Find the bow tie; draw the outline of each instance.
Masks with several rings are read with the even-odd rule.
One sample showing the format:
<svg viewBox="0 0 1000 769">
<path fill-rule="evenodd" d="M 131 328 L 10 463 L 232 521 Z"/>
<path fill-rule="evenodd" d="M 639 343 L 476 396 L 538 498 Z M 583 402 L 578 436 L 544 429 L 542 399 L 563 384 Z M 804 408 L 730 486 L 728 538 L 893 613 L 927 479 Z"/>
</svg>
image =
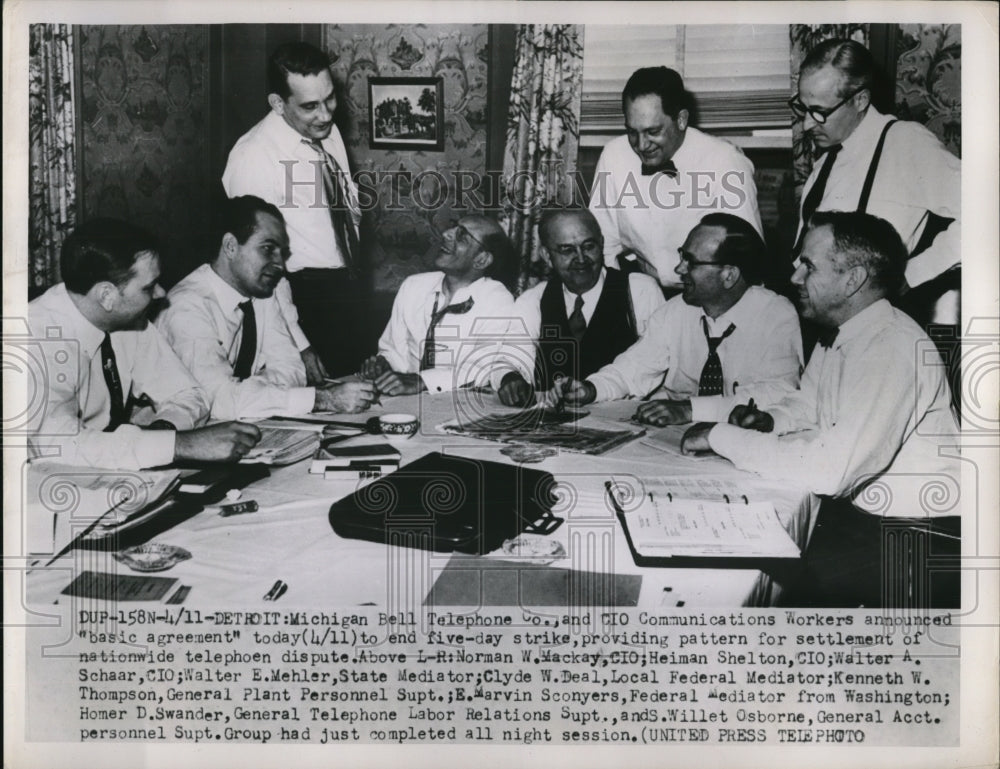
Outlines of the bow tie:
<svg viewBox="0 0 1000 769">
<path fill-rule="evenodd" d="M 824 328 L 819 334 L 817 338 L 818 343 L 824 348 L 831 348 L 837 337 L 839 332 L 839 327 L 832 328 Z"/>
<path fill-rule="evenodd" d="M 642 165 L 641 170 L 642 176 L 648 176 L 660 173 L 665 173 L 672 178 L 676 179 L 679 174 L 678 170 L 675 164 L 672 160 L 667 160 L 658 165 L 652 166 Z"/>
</svg>

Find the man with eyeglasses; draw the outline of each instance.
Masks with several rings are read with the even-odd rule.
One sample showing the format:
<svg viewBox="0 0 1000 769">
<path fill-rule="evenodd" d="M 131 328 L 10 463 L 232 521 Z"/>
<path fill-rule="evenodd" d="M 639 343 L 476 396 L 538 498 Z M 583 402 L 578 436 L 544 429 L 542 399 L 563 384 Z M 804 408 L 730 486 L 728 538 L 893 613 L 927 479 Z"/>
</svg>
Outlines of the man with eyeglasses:
<svg viewBox="0 0 1000 769">
<path fill-rule="evenodd" d="M 603 240 L 599 226 L 592 213 L 585 209 L 552 209 L 543 213 L 538 226 L 542 255 L 554 271 L 550 279 L 522 292 L 515 304 L 516 317 L 510 331 L 510 355 L 506 355 L 492 376 L 500 401 L 509 406 L 526 406 L 535 402 L 535 390 L 549 390 L 556 377 L 584 378 L 597 371 L 634 343 L 645 332 L 650 317 L 664 302 L 660 287 L 654 279 L 641 273 L 626 274 L 604 266 Z"/>
<path fill-rule="evenodd" d="M 960 278 L 956 269 L 960 263 L 960 161 L 946 149 L 932 132 L 916 122 L 900 121 L 879 112 L 871 103 L 875 64 L 869 50 L 852 40 L 827 40 L 812 49 L 802 64 L 798 92 L 790 101 L 790 107 L 817 149 L 822 152 L 803 190 L 797 247 L 801 243 L 808 221 L 815 212 L 833 210 L 867 212 L 889 221 L 900 234 L 908 253 L 904 289 L 921 287 L 911 294 L 907 309 L 921 322 L 958 323 Z"/>
<path fill-rule="evenodd" d="M 749 221 L 759 233 L 763 232 L 758 207 L 753 164 L 739 149 L 725 141 L 701 132 L 690 124 L 694 101 L 676 70 L 661 66 L 638 69 L 630 76 L 621 95 L 626 134 L 610 141 L 604 148 L 597 163 L 589 206 L 604 235 L 605 264 L 631 270 L 639 269 L 658 279 L 666 294 L 675 294 L 680 288 L 674 270 L 677 263 L 677 249 L 702 216 L 711 211 L 726 212 Z"/>
<path fill-rule="evenodd" d="M 445 392 L 464 386 L 485 386 L 495 365 L 495 359 L 513 312 L 513 299 L 507 287 L 515 267 L 514 248 L 496 220 L 480 215 L 467 215 L 443 234 L 443 241 L 435 258 L 436 271 L 415 274 L 404 280 L 395 298 L 390 319 L 379 341 L 378 352 L 362 364 L 360 376 L 373 382 L 378 392 L 393 396 L 429 391 L 433 393 Z"/>
<path fill-rule="evenodd" d="M 612 362 L 584 380 L 565 379 L 556 384 L 546 397 L 548 403 L 584 404 L 627 397 L 643 399 L 635 415 L 639 421 L 657 426 L 725 420 L 735 404 L 746 404 L 753 398 L 769 401 L 797 387 L 803 364 L 798 316 L 790 301 L 759 285 L 765 269 L 765 245 L 752 225 L 733 214 L 714 213 L 704 216 L 679 249 L 679 262 L 675 271 L 684 288 L 682 294 L 669 300 L 651 316 L 646 333 Z"/>
</svg>

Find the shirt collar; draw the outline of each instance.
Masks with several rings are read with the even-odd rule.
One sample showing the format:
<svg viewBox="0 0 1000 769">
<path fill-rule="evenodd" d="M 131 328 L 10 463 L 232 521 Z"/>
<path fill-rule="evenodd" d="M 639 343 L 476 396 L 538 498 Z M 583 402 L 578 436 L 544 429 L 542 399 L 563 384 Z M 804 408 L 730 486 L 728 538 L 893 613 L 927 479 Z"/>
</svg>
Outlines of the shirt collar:
<svg viewBox="0 0 1000 769">
<path fill-rule="evenodd" d="M 599 299 L 603 290 L 606 276 L 606 268 L 602 267 L 598 280 L 591 289 L 579 295 L 583 298 L 585 307 L 594 307 Z M 567 307 L 572 308 L 575 304 L 577 294 L 569 291 L 563 283 L 562 287 L 563 297 Z"/>
<path fill-rule="evenodd" d="M 753 301 L 747 298 L 757 291 L 758 286 L 750 286 L 739 300 L 725 312 L 713 320 L 702 311 L 701 315 L 707 319 L 709 330 L 716 330 L 720 333 L 724 331 L 731 322 L 737 328 L 754 323 L 755 314 L 751 305 Z"/>
<path fill-rule="evenodd" d="M 244 296 L 229 284 L 217 274 L 211 265 L 206 265 L 207 273 L 207 282 L 223 310 L 229 315 L 235 314 L 238 310 L 239 305 L 246 301 L 249 297 Z"/>
<path fill-rule="evenodd" d="M 467 285 L 458 289 L 451 297 L 448 304 L 455 304 L 463 301 L 470 296 L 474 296 L 487 278 L 486 275 Z M 439 279 L 435 284 L 433 290 L 429 295 L 428 301 L 431 305 L 439 293 L 442 297 L 444 293 L 443 286 L 443 282 L 446 276 L 443 272 L 439 272 Z M 445 305 L 441 305 L 438 309 L 440 309 Z"/>
<path fill-rule="evenodd" d="M 62 331 L 63 337 L 75 339 L 80 345 L 86 357 L 91 357 L 99 349 L 104 338 L 105 332 L 93 325 L 80 311 L 69 295 L 64 283 L 60 283 L 51 290 L 55 292 L 56 298 L 65 318 L 65 326 Z"/>
<path fill-rule="evenodd" d="M 841 144 L 841 151 L 850 154 L 863 151 L 872 147 L 877 140 L 884 126 L 892 118 L 879 112 L 870 105 L 865 116 L 855 129 Z"/>
<path fill-rule="evenodd" d="M 695 160 L 696 148 L 692 146 L 696 141 L 695 137 L 696 131 L 690 127 L 685 130 L 684 137 L 680 146 L 675 152 L 671 159 L 675 164 L 679 172 L 697 170 L 692 167 L 696 164 Z"/>
<path fill-rule="evenodd" d="M 278 145 L 283 155 L 292 156 L 301 149 L 307 149 L 302 140 L 310 141 L 286 123 L 282 116 L 271 110 L 265 119 L 265 126 L 269 134 Z"/>
<path fill-rule="evenodd" d="M 888 300 L 882 298 L 871 304 L 843 323 L 840 327 L 836 338 L 832 345 L 833 349 L 841 348 L 845 344 L 857 338 L 871 329 L 882 327 L 884 323 L 893 313 L 892 307 Z"/>
</svg>

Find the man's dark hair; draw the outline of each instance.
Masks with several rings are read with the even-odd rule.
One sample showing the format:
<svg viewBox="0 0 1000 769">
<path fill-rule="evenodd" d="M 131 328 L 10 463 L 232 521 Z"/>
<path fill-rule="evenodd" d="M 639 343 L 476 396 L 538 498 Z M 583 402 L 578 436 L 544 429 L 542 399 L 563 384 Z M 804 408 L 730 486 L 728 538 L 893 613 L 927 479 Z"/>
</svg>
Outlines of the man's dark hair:
<svg viewBox="0 0 1000 769">
<path fill-rule="evenodd" d="M 599 237 L 602 235 L 599 224 L 593 214 L 588 208 L 577 205 L 572 206 L 547 208 L 542 211 L 538 224 L 538 234 L 543 246 L 549 248 L 549 231 L 554 221 L 562 216 L 578 216 L 586 220 L 592 227 Z"/>
<path fill-rule="evenodd" d="M 693 111 L 693 97 L 685 88 L 681 76 L 674 70 L 664 66 L 637 69 L 629 78 L 622 93 L 622 110 L 625 111 L 627 103 L 646 95 L 656 95 L 660 97 L 662 111 L 676 121 L 681 110 Z"/>
<path fill-rule="evenodd" d="M 88 221 L 76 228 L 64 241 L 61 251 L 61 273 L 67 289 L 76 294 L 87 294 L 96 283 L 107 281 L 119 286 L 127 282 L 132 275 L 135 262 L 139 255 L 147 252 L 158 253 L 159 247 L 155 237 L 145 229 L 122 220 L 110 218 L 99 218 Z"/>
<path fill-rule="evenodd" d="M 870 51 L 863 45 L 850 39 L 831 39 L 822 42 L 810 50 L 800 66 L 800 76 L 808 72 L 830 65 L 837 69 L 844 77 L 838 95 L 842 97 L 865 88 L 871 92 L 875 78 L 876 66 Z"/>
<path fill-rule="evenodd" d="M 816 212 L 810 219 L 809 229 L 825 226 L 830 227 L 837 260 L 844 270 L 860 265 L 866 269 L 873 286 L 883 291 L 884 295 L 891 298 L 897 295 L 902 285 L 908 253 L 898 233 L 892 225 L 885 220 L 867 213 L 834 211 Z"/>
<path fill-rule="evenodd" d="M 744 280 L 751 285 L 761 284 L 767 271 L 767 251 L 764 241 L 751 223 L 744 219 L 729 213 L 713 212 L 701 218 L 700 225 L 724 228 L 726 234 L 712 259 L 719 263 L 738 267 Z"/>
<path fill-rule="evenodd" d="M 482 240 L 483 249 L 492 255 L 492 260 L 484 274 L 488 277 L 498 281 L 513 292 L 519 265 L 514 247 L 510 239 L 503 231 L 488 233 Z"/>
<path fill-rule="evenodd" d="M 305 76 L 317 74 L 329 68 L 330 64 L 329 56 L 311 44 L 299 41 L 282 44 L 275 49 L 268 60 L 267 71 L 268 92 L 277 94 L 285 101 L 291 93 L 288 83 L 288 74 L 293 73 Z"/>
<path fill-rule="evenodd" d="M 215 230 L 216 234 L 215 244 L 216 248 L 221 244 L 223 236 L 228 233 L 235 236 L 239 244 L 244 244 L 251 237 L 258 227 L 257 218 L 258 213 L 270 214 L 284 224 L 284 217 L 276 206 L 253 195 L 245 195 L 232 198 L 228 198 L 221 202 L 217 213 Z"/>
</svg>

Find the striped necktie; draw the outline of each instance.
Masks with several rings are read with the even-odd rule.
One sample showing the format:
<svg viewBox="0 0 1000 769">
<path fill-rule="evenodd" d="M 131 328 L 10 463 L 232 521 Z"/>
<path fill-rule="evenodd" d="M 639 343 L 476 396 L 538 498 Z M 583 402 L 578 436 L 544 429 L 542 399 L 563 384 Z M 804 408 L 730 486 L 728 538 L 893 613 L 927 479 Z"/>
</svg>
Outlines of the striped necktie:
<svg viewBox="0 0 1000 769">
<path fill-rule="evenodd" d="M 462 302 L 449 305 L 438 311 L 438 305 L 440 294 L 436 293 L 430 322 L 425 339 L 424 348 L 420 369 L 425 370 L 434 368 L 436 355 L 435 344 L 435 328 L 447 314 L 464 314 L 470 311 L 475 303 L 471 296 Z"/>
<path fill-rule="evenodd" d="M 321 165 L 324 185 L 327 196 L 331 221 L 338 248 L 347 269 L 353 277 L 357 277 L 357 267 L 360 256 L 357 232 L 357 225 L 360 218 L 360 207 L 352 195 L 344 173 L 337 162 L 324 148 L 318 140 L 301 139 L 304 143 L 311 147 L 323 161 Z"/>
</svg>

